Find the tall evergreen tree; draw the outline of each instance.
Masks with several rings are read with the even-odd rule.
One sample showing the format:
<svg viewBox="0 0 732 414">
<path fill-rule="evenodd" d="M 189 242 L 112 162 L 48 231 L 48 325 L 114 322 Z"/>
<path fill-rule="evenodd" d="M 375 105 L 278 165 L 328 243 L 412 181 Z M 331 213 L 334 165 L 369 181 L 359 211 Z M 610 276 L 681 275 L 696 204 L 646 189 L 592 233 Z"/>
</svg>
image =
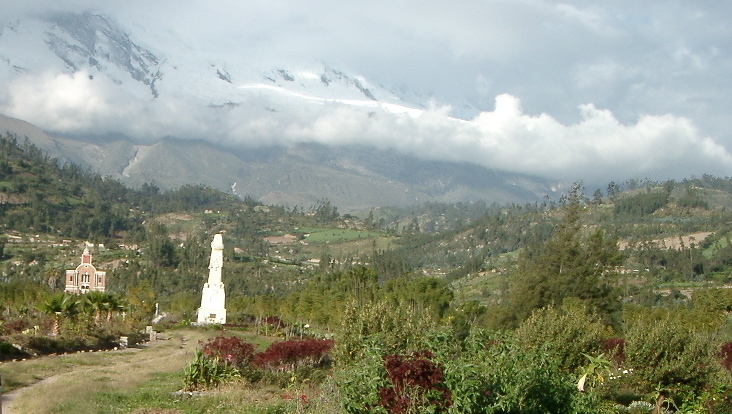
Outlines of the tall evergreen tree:
<svg viewBox="0 0 732 414">
<path fill-rule="evenodd" d="M 517 273 L 508 291 L 508 304 L 503 322 L 512 326 L 527 318 L 533 310 L 554 304 L 559 306 L 565 298 L 572 297 L 586 301 L 590 309 L 608 320 L 618 310 L 619 304 L 614 294 L 616 267 L 622 262 L 616 239 L 608 236 L 603 229 L 596 229 L 586 236 L 581 220 L 581 213 L 584 207 L 580 186 L 575 184 L 568 197 L 564 210 L 564 217 L 557 227 L 551 238 L 541 245 L 526 250 L 519 261 Z"/>
</svg>

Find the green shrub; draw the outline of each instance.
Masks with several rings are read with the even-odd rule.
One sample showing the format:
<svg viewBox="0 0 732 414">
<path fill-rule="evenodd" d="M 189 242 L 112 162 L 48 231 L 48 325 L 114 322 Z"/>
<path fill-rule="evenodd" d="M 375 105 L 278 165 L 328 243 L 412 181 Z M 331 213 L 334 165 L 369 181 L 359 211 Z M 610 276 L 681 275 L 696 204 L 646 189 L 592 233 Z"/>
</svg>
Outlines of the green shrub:
<svg viewBox="0 0 732 414">
<path fill-rule="evenodd" d="M 338 386 L 342 409 L 348 414 L 386 413 L 385 409 L 378 405 L 379 399 L 378 391 L 383 387 L 387 386 L 386 371 L 383 367 L 381 349 L 373 343 L 362 345 L 359 358 L 350 360 L 348 365 L 339 365 L 334 373 L 335 382 Z"/>
<path fill-rule="evenodd" d="M 189 390 L 206 389 L 215 387 L 219 385 L 240 377 L 238 370 L 217 358 L 208 357 L 201 351 L 197 351 L 193 361 L 184 372 L 184 389 Z"/>
<path fill-rule="evenodd" d="M 381 352 L 382 356 L 418 350 L 425 334 L 435 327 L 435 323 L 428 314 L 420 313 L 409 307 L 396 307 L 385 302 L 379 302 L 372 304 L 359 305 L 354 302 L 346 306 L 342 322 L 341 329 L 337 332 L 333 354 L 336 363 L 347 364 L 364 356 L 370 346 L 375 345 Z"/>
<path fill-rule="evenodd" d="M 14 358 L 21 358 L 28 357 L 29 354 L 17 348 L 11 344 L 6 342 L 0 342 L 0 360 L 4 360 Z"/>
<path fill-rule="evenodd" d="M 590 390 L 583 393 L 576 389 L 577 376 L 561 368 L 561 361 L 551 349 L 543 346 L 524 347 L 521 340 L 512 334 L 477 330 L 469 334 L 461 344 L 445 339 L 453 337 L 448 330 L 426 331 L 420 344 L 426 345 L 432 355 L 428 360 L 441 368 L 441 380 L 437 381 L 437 376 L 431 376 L 433 383 L 446 387 L 445 393 L 449 392 L 452 404 L 448 407 L 428 404 L 419 408 L 408 406 L 418 412 L 436 412 L 442 410 L 451 413 L 542 413 L 556 413 L 561 414 L 613 412 L 611 406 L 603 402 L 598 394 Z M 385 389 L 394 388 L 394 377 L 384 365 L 383 349 L 379 342 L 371 341 L 362 345 L 360 357 L 338 367 L 335 378 L 342 400 L 342 407 L 346 413 L 388 413 L 386 406 L 396 412 L 395 405 L 382 404 Z M 422 361 L 423 374 L 437 374 L 433 366 Z M 404 377 L 412 375 L 412 359 L 406 358 L 410 364 L 396 364 L 402 368 L 407 367 Z M 420 395 L 404 393 L 407 398 Z"/>
<path fill-rule="evenodd" d="M 642 216 L 651 214 L 668 203 L 668 193 L 664 192 L 653 192 L 651 193 L 645 193 L 623 198 L 616 201 L 614 210 L 616 214 L 620 215 L 637 216 Z"/>
<path fill-rule="evenodd" d="M 33 336 L 28 336 L 24 347 L 32 353 L 39 355 L 44 355 L 56 353 L 67 353 L 86 349 L 90 348 L 89 344 L 81 337 L 61 337 L 55 338 L 39 335 L 35 335 Z"/>
<path fill-rule="evenodd" d="M 488 363 L 496 358 L 501 351 L 501 347 L 496 345 L 503 340 L 503 336 L 496 333 L 480 330 L 473 330 L 463 341 L 459 350 L 455 349 L 455 344 L 447 341 L 437 342 L 440 346 L 434 351 L 439 357 L 439 361 L 444 365 L 445 383 L 452 394 L 452 406 L 450 412 L 463 413 L 483 413 L 495 396 L 491 394 L 492 384 L 489 375 Z M 434 345 L 436 341 L 431 341 Z"/>
<path fill-rule="evenodd" d="M 689 327 L 678 323 L 670 314 L 669 315 L 663 319 L 639 318 L 629 327 L 626 334 L 625 351 L 627 367 L 634 369 L 633 377 L 639 386 L 647 390 L 658 388 L 671 392 L 685 394 L 698 394 L 707 386 L 712 385 L 715 376 L 722 369 L 716 359 L 714 343 L 710 334 L 696 331 Z"/>
<path fill-rule="evenodd" d="M 531 316 L 519 326 L 515 332 L 516 338 L 522 347 L 527 348 L 541 347 L 551 354 L 560 368 L 570 372 L 586 364 L 587 360 L 583 354 L 596 355 L 603 350 L 604 341 L 612 335 L 612 330 L 601 323 L 595 315 L 588 313 L 584 305 L 579 301 L 567 299 L 561 308 L 547 307 L 533 312 Z"/>
<path fill-rule="evenodd" d="M 553 357 L 551 353 L 540 347 L 526 348 L 519 345 L 514 340 L 496 343 L 490 353 L 493 357 L 488 359 L 485 367 L 491 387 L 486 392 L 490 398 L 486 413 L 520 413 L 524 414 L 573 413 L 574 400 L 580 394 L 574 386 L 575 378 L 559 368 L 559 359 Z"/>
</svg>

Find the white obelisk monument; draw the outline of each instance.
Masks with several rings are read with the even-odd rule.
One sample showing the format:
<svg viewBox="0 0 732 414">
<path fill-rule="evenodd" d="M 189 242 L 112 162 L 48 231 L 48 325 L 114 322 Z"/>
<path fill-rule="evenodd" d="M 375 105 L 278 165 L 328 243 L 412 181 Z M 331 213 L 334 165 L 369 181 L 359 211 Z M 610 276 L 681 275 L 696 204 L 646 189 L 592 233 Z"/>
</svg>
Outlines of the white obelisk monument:
<svg viewBox="0 0 732 414">
<path fill-rule="evenodd" d="M 226 323 L 225 294 L 224 285 L 222 281 L 223 250 L 224 246 L 221 234 L 215 234 L 211 246 L 212 250 L 210 260 L 208 281 L 203 286 L 201 306 L 198 310 L 197 324 L 222 324 Z"/>
</svg>

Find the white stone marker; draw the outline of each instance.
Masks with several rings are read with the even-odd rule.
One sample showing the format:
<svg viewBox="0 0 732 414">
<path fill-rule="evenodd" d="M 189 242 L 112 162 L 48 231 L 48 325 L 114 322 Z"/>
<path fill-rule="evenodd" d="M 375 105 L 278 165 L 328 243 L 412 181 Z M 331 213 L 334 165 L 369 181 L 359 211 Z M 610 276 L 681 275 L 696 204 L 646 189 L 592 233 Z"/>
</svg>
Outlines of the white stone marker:
<svg viewBox="0 0 732 414">
<path fill-rule="evenodd" d="M 208 282 L 204 284 L 201 305 L 198 311 L 197 324 L 226 324 L 225 292 L 222 280 L 223 250 L 224 246 L 221 234 L 215 234 L 211 246 L 212 250 L 210 260 Z"/>
</svg>

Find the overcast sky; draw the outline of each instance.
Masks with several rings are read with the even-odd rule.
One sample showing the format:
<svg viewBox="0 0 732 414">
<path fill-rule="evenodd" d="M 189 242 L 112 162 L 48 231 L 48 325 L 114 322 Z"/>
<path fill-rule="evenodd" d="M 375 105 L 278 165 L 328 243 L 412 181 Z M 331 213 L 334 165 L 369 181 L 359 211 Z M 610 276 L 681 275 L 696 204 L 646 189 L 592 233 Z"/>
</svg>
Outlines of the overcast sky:
<svg viewBox="0 0 732 414">
<path fill-rule="evenodd" d="M 318 122 L 274 125 L 275 131 L 291 140 L 330 142 L 319 126 L 330 123 L 352 130 L 339 136 L 339 142 L 364 139 L 386 148 L 392 147 L 426 157 L 475 162 L 486 166 L 569 179 L 681 178 L 699 174 L 732 175 L 732 134 L 728 125 L 732 107 L 732 1 L 616 0 L 611 1 L 481 0 L 436 1 L 378 0 L 363 2 L 336 0 L 292 1 L 194 0 L 118 1 L 28 1 L 0 0 L 0 23 L 37 11 L 94 11 L 114 16 L 124 27 L 152 29 L 156 36 L 174 35 L 193 48 L 219 56 L 252 55 L 286 63 L 294 59 L 313 59 L 363 75 L 368 79 L 435 97 L 438 109 L 422 119 L 389 119 L 376 125 L 345 110 L 317 114 Z M 442 119 L 450 113 L 441 106 L 467 101 L 482 111 L 466 123 L 450 123 Z M 22 115 L 21 109 L 5 102 L 3 110 Z M 398 144 L 386 131 L 401 131 Z"/>
</svg>

